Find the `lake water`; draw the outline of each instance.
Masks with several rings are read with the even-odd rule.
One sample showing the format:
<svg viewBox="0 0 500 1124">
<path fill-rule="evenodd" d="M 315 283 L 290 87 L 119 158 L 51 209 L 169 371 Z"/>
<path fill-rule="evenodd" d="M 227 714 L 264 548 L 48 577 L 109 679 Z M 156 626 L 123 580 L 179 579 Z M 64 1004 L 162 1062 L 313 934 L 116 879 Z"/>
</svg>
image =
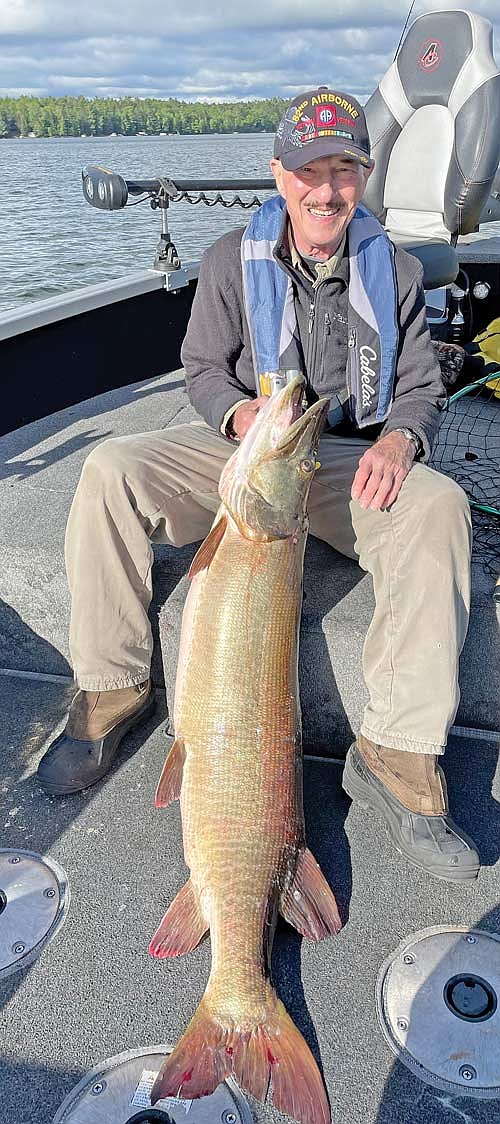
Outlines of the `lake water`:
<svg viewBox="0 0 500 1124">
<path fill-rule="evenodd" d="M 272 134 L 199 136 L 71 138 L 0 140 L 0 312 L 86 285 L 117 278 L 130 272 L 152 266 L 161 229 L 160 211 L 152 211 L 148 202 L 116 212 L 99 212 L 84 201 L 81 184 L 81 168 L 87 164 L 99 164 L 127 178 L 153 178 L 162 174 L 171 178 L 258 178 L 270 176 L 268 161 L 274 147 Z M 176 203 L 169 207 L 169 228 L 182 260 L 200 257 L 203 250 L 224 232 L 248 221 L 250 211 Z M 490 225 L 491 232 L 500 233 L 499 223 Z"/>
<path fill-rule="evenodd" d="M 116 212 L 99 212 L 84 201 L 81 183 L 81 168 L 87 164 L 99 164 L 127 178 L 154 178 L 160 174 L 173 178 L 260 178 L 270 176 L 269 161 L 273 146 L 272 134 L 234 135 L 227 136 L 105 137 L 0 140 L 0 312 L 86 285 L 120 277 L 132 271 L 152 266 L 161 229 L 161 212 L 152 210 L 148 202 Z M 169 229 L 182 260 L 196 257 L 222 233 L 248 221 L 249 211 L 180 203 L 169 206 Z"/>
</svg>

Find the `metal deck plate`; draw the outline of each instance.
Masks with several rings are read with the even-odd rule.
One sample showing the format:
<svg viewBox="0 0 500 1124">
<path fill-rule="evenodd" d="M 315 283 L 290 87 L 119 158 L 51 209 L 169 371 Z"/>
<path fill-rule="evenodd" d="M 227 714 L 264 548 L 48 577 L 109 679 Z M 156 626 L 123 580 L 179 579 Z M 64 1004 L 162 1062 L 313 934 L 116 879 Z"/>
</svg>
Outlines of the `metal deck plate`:
<svg viewBox="0 0 500 1124">
<path fill-rule="evenodd" d="M 500 936 L 485 931 L 435 926 L 407 938 L 382 966 L 377 980 L 377 1008 L 380 1024 L 390 1046 L 401 1062 L 426 1083 L 460 1096 L 467 1095 L 485 1099 L 500 1098 Z"/>
<path fill-rule="evenodd" d="M 212 1095 L 193 1101 L 169 1098 L 157 1102 L 149 1118 L 146 1111 L 150 1104 L 149 1094 L 156 1076 L 167 1054 L 173 1050 L 171 1046 L 158 1045 L 142 1050 L 124 1052 L 101 1063 L 85 1076 L 66 1098 L 54 1117 L 53 1124 L 126 1124 L 141 1116 L 144 1122 L 169 1118 L 176 1124 L 234 1124 L 252 1124 L 252 1116 L 246 1100 L 234 1081 L 230 1077 L 219 1086 Z"/>
<path fill-rule="evenodd" d="M 0 849 L 0 980 L 32 963 L 63 924 L 69 905 L 69 886 L 66 874 L 53 859 L 48 859 L 32 852 L 18 850 Z"/>
</svg>

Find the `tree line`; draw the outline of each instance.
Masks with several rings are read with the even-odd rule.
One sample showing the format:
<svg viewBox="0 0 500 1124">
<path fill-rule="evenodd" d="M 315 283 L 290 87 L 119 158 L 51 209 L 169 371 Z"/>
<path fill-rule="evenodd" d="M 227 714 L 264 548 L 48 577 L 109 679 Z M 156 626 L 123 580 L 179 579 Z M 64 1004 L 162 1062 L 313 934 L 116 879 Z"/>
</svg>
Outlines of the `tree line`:
<svg viewBox="0 0 500 1124">
<path fill-rule="evenodd" d="M 141 133 L 154 136 L 160 133 L 179 134 L 274 132 L 283 112 L 286 101 L 276 98 L 248 102 L 220 103 L 187 102 L 174 99 L 105 98 L 65 97 L 36 97 L 25 95 L 16 98 L 0 97 L 0 138 L 10 138 L 22 136 L 49 137 L 92 135 L 101 136 L 113 134 L 134 135 Z"/>
</svg>

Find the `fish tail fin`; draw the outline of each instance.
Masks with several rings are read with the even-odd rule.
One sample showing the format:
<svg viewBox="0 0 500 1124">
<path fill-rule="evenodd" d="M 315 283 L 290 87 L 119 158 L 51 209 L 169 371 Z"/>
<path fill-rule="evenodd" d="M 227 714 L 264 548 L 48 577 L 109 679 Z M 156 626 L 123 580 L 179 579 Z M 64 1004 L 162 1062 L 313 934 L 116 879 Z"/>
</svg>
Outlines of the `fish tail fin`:
<svg viewBox="0 0 500 1124">
<path fill-rule="evenodd" d="M 211 1008 L 205 995 L 182 1038 L 163 1064 L 151 1091 L 151 1104 L 166 1097 L 183 1097 L 191 1099 L 211 1094 L 226 1077 L 233 1076 L 241 1087 L 261 1102 L 265 1102 L 268 1086 L 272 1085 L 274 1107 L 303 1124 L 330 1124 L 330 1111 L 324 1084 L 316 1062 L 307 1044 L 280 1001 L 270 987 L 270 1001 L 262 1021 L 254 1026 L 244 1025 L 236 1026 Z"/>
</svg>

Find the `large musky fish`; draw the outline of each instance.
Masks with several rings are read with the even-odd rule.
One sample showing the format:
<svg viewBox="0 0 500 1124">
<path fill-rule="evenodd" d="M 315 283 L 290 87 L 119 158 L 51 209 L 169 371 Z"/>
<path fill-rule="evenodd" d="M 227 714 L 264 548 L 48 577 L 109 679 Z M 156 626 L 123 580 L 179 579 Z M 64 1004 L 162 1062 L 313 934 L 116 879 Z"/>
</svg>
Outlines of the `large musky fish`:
<svg viewBox="0 0 500 1124">
<path fill-rule="evenodd" d="M 160 1070 L 151 1092 L 151 1103 L 168 1096 L 194 1098 L 209 1094 L 229 1075 L 258 1100 L 264 1101 L 271 1081 L 275 1106 L 304 1124 L 327 1124 L 330 1118 L 327 1095 L 314 1057 L 271 985 L 269 963 L 278 910 L 302 934 L 315 940 L 337 933 L 341 924 L 334 896 L 305 843 L 302 791 L 301 728 L 297 666 L 304 548 L 307 535 L 306 502 L 316 466 L 316 451 L 327 403 L 321 399 L 301 415 L 302 381 L 298 378 L 266 403 L 222 474 L 219 490 L 222 504 L 209 535 L 195 557 L 190 572 L 192 580 L 184 610 L 174 706 L 175 738 L 157 788 L 156 805 L 163 807 L 180 796 L 185 857 L 191 876 L 171 905 L 152 940 L 149 951 L 158 958 L 189 952 L 210 930 L 212 965 L 206 991 L 184 1035 Z"/>
</svg>

